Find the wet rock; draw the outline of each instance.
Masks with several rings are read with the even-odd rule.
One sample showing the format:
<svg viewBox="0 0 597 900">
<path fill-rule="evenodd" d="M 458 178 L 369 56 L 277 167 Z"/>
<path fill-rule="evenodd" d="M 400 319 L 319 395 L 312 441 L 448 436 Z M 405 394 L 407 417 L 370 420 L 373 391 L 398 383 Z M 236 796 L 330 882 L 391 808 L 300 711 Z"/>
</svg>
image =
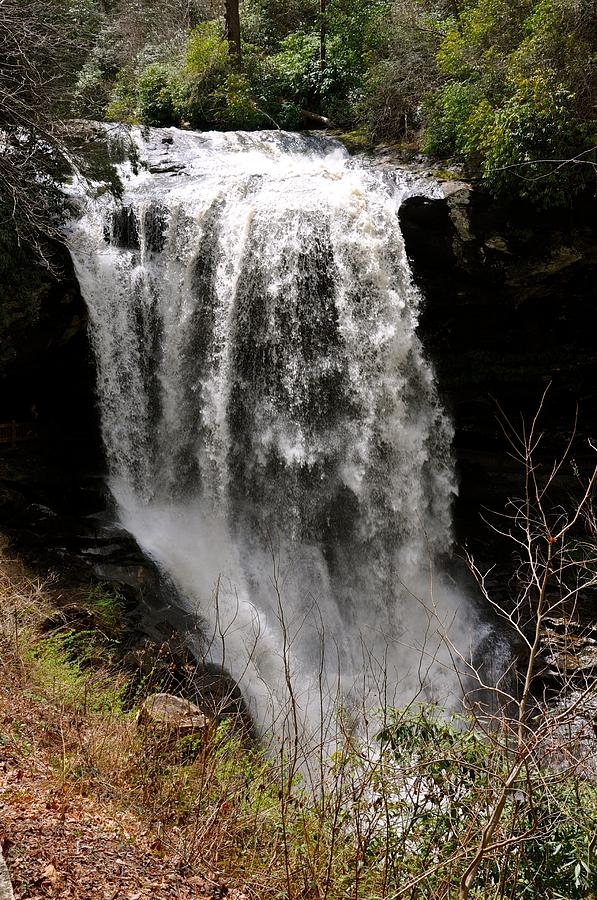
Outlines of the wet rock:
<svg viewBox="0 0 597 900">
<path fill-rule="evenodd" d="M 165 245 L 166 235 L 166 211 L 156 204 L 151 204 L 147 209 L 145 213 L 143 224 L 146 248 L 151 252 L 158 253 L 162 251 Z"/>
<path fill-rule="evenodd" d="M 182 174 L 186 168 L 184 164 L 164 162 L 150 166 L 148 171 L 154 174 Z"/>
<path fill-rule="evenodd" d="M 545 666 L 543 678 L 551 680 L 562 688 L 568 687 L 572 684 L 579 688 L 594 680 L 597 675 L 597 624 L 590 622 L 577 620 L 566 617 L 545 617 L 541 641 Z"/>
<path fill-rule="evenodd" d="M 467 185 L 459 185 L 456 190 L 450 190 L 448 194 L 444 194 L 450 219 L 460 241 L 468 242 L 475 239 L 472 226 L 470 211 L 473 196 L 472 189 Z"/>
<path fill-rule="evenodd" d="M 6 524 L 12 524 L 17 521 L 21 520 L 27 507 L 27 500 L 22 494 L 15 490 L 0 485 L 0 520 Z"/>
<path fill-rule="evenodd" d="M 60 519 L 56 512 L 45 504 L 33 503 L 28 506 L 26 510 L 27 525 L 36 532 L 42 534 L 55 533 L 60 529 L 61 525 Z"/>
<path fill-rule="evenodd" d="M 130 207 L 122 207 L 115 210 L 112 216 L 111 231 L 109 239 L 115 246 L 127 249 L 140 249 L 139 223 L 134 210 Z"/>
</svg>

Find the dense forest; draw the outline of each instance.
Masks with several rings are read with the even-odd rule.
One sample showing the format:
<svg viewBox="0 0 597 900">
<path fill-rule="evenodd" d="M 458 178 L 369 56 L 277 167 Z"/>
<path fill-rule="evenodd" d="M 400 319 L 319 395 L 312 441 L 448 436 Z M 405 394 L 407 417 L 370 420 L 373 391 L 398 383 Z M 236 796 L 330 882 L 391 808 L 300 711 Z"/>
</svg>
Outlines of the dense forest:
<svg viewBox="0 0 597 900">
<path fill-rule="evenodd" d="M 565 204 L 595 178 L 597 72 L 595 65 L 597 17 L 591 0 L 471 0 L 246 0 L 240 3 L 240 35 L 234 6 L 203 0 L 135 0 L 63 0 L 59 2 L 4 0 L 0 8 L 0 126 L 17 147 L 16 157 L 2 160 L 2 191 L 18 191 L 26 181 L 32 154 L 23 152 L 22 126 L 32 126 L 44 133 L 55 131 L 57 121 L 74 117 L 198 129 L 300 129 L 327 126 L 363 143 L 390 142 L 442 159 L 461 162 L 468 177 L 481 179 L 499 197 L 523 196 L 540 206 Z M 14 166 L 17 155 L 22 172 L 18 179 L 5 168 Z"/>
</svg>

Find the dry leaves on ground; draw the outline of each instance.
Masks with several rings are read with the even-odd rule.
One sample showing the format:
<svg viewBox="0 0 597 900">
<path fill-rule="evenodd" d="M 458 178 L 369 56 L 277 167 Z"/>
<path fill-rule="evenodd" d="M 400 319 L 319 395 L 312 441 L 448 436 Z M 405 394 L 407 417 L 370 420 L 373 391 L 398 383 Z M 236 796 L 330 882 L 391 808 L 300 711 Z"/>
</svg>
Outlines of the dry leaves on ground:
<svg viewBox="0 0 597 900">
<path fill-rule="evenodd" d="M 165 849 L 132 813 L 123 812 L 96 797 L 82 795 L 71 785 L 62 781 L 51 764 L 50 751 L 38 738 L 40 709 L 34 708 L 12 685 L 5 683 L 0 689 L 0 836 L 13 884 L 16 900 L 45 900 L 50 897 L 65 900 L 139 900 L 143 898 L 192 900 L 247 900 L 239 891 L 217 883 L 204 873 L 193 871 Z"/>
</svg>

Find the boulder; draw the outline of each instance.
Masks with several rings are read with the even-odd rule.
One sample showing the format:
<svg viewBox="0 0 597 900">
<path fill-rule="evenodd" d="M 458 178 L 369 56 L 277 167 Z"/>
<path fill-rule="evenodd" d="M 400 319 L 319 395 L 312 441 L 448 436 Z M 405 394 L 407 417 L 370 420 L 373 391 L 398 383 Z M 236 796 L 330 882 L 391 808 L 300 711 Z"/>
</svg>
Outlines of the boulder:
<svg viewBox="0 0 597 900">
<path fill-rule="evenodd" d="M 0 900 L 14 900 L 14 894 L 8 869 L 0 845 Z"/>
<path fill-rule="evenodd" d="M 188 700 L 171 694 L 163 693 L 157 693 L 149 696 L 142 705 L 137 717 L 138 725 L 142 727 L 154 727 L 169 732 L 176 732 L 177 736 L 182 737 L 199 734 L 208 726 L 208 719 L 197 706 Z"/>
</svg>

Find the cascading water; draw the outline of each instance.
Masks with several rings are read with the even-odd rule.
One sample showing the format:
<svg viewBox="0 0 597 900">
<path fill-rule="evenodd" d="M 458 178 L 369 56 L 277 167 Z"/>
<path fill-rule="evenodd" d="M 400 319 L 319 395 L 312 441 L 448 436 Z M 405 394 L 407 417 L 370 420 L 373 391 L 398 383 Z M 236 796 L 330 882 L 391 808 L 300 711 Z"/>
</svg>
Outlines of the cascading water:
<svg viewBox="0 0 597 900">
<path fill-rule="evenodd" d="M 186 133 L 174 129 L 128 130 L 141 162 L 121 164 L 122 198 L 81 196 L 82 216 L 71 226 L 70 247 L 90 317 L 98 370 L 98 389 L 111 486 L 122 523 L 173 580 L 188 608 L 197 613 L 204 656 L 232 673 L 262 733 L 286 717 L 291 694 L 296 726 L 317 730 L 328 705 L 401 703 L 420 691 L 445 703 L 457 686 L 443 632 L 463 633 L 471 611 L 441 583 L 432 589 L 433 563 L 450 545 L 450 503 L 454 485 L 449 453 L 451 427 L 437 401 L 432 371 L 415 334 L 419 298 L 412 284 L 397 215 L 402 198 L 413 189 L 412 178 L 380 173 L 355 161 L 334 141 L 281 133 Z"/>
</svg>

